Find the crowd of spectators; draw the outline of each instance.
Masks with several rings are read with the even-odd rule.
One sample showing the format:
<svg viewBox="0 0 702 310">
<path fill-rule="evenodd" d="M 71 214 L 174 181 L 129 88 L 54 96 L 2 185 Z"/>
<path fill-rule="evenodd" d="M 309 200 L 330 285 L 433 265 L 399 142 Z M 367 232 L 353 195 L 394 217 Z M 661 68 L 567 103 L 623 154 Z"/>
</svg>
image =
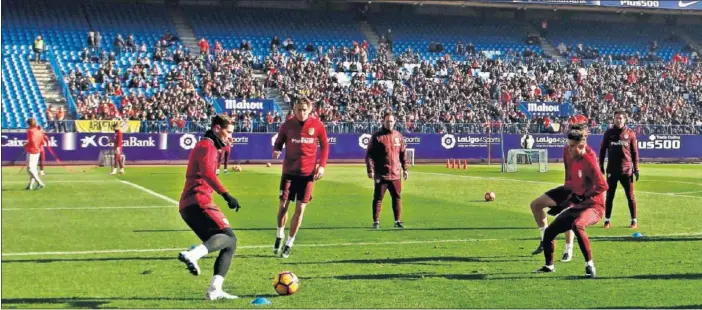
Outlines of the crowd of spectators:
<svg viewBox="0 0 702 310">
<path fill-rule="evenodd" d="M 678 58 L 668 62 L 645 62 L 646 58 L 635 56 L 636 62 L 623 65 L 612 65 L 613 58 L 600 56 L 597 50 L 579 45 L 574 49 L 561 45 L 557 47 L 575 57 L 564 62 L 546 58 L 542 55 L 507 52 L 497 60 L 478 52 L 472 44 L 457 43 L 456 49 L 465 54 L 465 61 L 456 61 L 446 54 L 433 63 L 422 59 L 410 49 L 394 57 L 389 54 L 390 40 L 381 37 L 372 60 L 368 42 L 352 42 L 347 46 L 326 48 L 308 43 L 298 52 L 292 39 L 271 38 L 269 56 L 255 65 L 249 42 L 243 40 L 238 49 L 227 50 L 217 41 L 212 48 L 204 37 L 199 43 L 200 53 L 195 55 L 164 35 L 152 53 L 140 53 L 124 72 L 114 64 L 120 53 L 101 51 L 95 57 L 88 45 L 83 61 L 100 63 L 100 68 L 94 73 L 73 70 L 65 74 L 66 82 L 76 97 L 80 119 L 109 119 L 118 117 L 136 120 L 162 121 L 183 129 L 183 122 L 201 122 L 214 114 L 216 109 L 204 98 L 265 98 L 265 87 L 278 88 L 285 106 L 306 97 L 316 103 L 314 113 L 329 125 L 332 131 L 357 131 L 371 124 L 378 124 L 385 110 L 395 111 L 401 129 L 414 132 L 481 132 L 494 123 L 517 124 L 541 131 L 557 132 L 568 126 L 570 118 L 534 117 L 529 120 L 519 107 L 523 101 L 541 101 L 571 104 L 573 112 L 583 115 L 594 128 L 605 128 L 610 125 L 612 112 L 621 108 L 630 114 L 630 123 L 646 124 L 702 126 L 702 69 L 696 62 Z M 268 114 L 236 111 L 240 131 L 275 131 L 275 124 L 291 116 L 273 112 Z M 254 65 L 263 66 L 265 80 L 254 78 Z M 151 90 L 147 92 L 134 92 L 134 89 Z"/>
</svg>

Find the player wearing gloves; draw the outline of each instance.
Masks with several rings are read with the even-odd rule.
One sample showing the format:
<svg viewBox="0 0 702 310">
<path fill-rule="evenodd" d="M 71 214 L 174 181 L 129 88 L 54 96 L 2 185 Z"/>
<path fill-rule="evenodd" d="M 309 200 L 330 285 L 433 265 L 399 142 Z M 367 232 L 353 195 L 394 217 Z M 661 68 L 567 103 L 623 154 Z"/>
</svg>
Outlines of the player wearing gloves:
<svg viewBox="0 0 702 310">
<path fill-rule="evenodd" d="M 555 272 L 554 259 L 555 243 L 554 239 L 559 234 L 572 229 L 577 239 L 584 258 L 586 262 L 585 273 L 587 277 L 595 277 L 596 273 L 591 252 L 589 238 L 585 231 L 586 227 L 595 224 L 601 220 L 604 212 L 604 193 L 608 188 L 606 181 L 598 168 L 597 157 L 594 151 L 588 146 L 586 141 L 588 135 L 586 127 L 579 125 L 573 125 L 568 134 L 568 151 L 571 157 L 568 167 L 568 172 L 571 178 L 572 194 L 565 202 L 549 210 L 549 214 L 559 214 L 549 227 L 545 230 L 542 244 L 544 249 L 545 265 L 534 272 Z"/>
<path fill-rule="evenodd" d="M 601 173 L 607 175 L 608 190 L 606 199 L 605 228 L 611 228 L 610 218 L 612 211 L 614 199 L 617 187 L 617 183 L 621 183 L 625 191 L 631 218 L 630 228 L 638 228 L 636 199 L 634 193 L 634 178 L 639 181 L 638 156 L 638 148 L 637 144 L 636 133 L 625 125 L 626 119 L 626 114 L 622 111 L 615 112 L 614 127 L 609 129 L 604 133 L 599 155 L 599 165 Z M 604 164 L 606 155 L 608 155 L 608 164 L 606 168 Z"/>
<path fill-rule="evenodd" d="M 239 297 L 223 292 L 222 285 L 236 250 L 237 239 L 228 221 L 222 212 L 214 203 L 212 197 L 213 190 L 221 195 L 227 203 L 228 207 L 238 212 L 241 207 L 236 199 L 227 190 L 218 179 L 215 173 L 218 163 L 218 153 L 234 130 L 234 126 L 226 115 L 217 115 L 212 119 L 211 128 L 193 149 L 190 154 L 186 175 L 186 180 L 179 204 L 181 217 L 203 242 L 203 243 L 179 254 L 178 259 L 186 265 L 191 274 L 197 275 L 201 273 L 197 261 L 209 253 L 220 251 L 214 265 L 214 275 L 206 294 L 206 299 L 212 300 L 221 299 L 235 299 Z"/>
</svg>

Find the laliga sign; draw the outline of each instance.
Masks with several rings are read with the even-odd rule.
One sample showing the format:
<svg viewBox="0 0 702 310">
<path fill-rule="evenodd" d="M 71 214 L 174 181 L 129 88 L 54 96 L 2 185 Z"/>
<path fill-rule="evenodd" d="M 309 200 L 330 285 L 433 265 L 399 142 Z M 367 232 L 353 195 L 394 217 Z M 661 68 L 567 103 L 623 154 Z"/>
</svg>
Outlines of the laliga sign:
<svg viewBox="0 0 702 310">
<path fill-rule="evenodd" d="M 27 141 L 28 140 L 19 139 L 16 137 L 10 138 L 6 135 L 2 135 L 1 138 L 1 146 L 4 147 L 24 147 L 24 145 Z M 58 147 L 58 143 L 55 137 L 51 136 L 48 140 L 48 147 Z"/>
<path fill-rule="evenodd" d="M 362 134 L 358 139 L 358 145 L 363 149 L 367 149 L 369 143 L 372 136 L 373 135 L 367 134 Z"/>
<path fill-rule="evenodd" d="M 194 148 L 198 141 L 199 140 L 195 135 L 191 134 L 184 134 L 179 140 L 180 147 L 186 150 L 190 150 Z"/>
<path fill-rule="evenodd" d="M 475 136 L 471 136 L 457 137 L 452 134 L 444 134 L 441 139 L 441 145 L 446 149 L 451 149 L 457 146 L 460 147 L 485 147 L 489 144 L 497 143 L 501 143 L 501 139 L 498 137 Z"/>
</svg>

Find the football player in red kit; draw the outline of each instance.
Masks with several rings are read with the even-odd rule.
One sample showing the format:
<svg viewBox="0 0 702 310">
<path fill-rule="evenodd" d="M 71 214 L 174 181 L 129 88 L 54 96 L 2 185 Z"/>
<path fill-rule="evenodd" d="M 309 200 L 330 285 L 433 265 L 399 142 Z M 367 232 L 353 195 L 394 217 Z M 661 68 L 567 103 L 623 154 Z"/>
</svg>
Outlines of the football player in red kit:
<svg viewBox="0 0 702 310">
<path fill-rule="evenodd" d="M 572 193 L 567 201 L 551 209 L 549 213 L 558 214 L 550 226 L 545 230 L 542 244 L 544 249 L 545 265 L 534 272 L 555 272 L 554 261 L 555 237 L 559 234 L 569 230 L 573 231 L 578 240 L 579 246 L 585 260 L 585 274 L 589 277 L 595 277 L 596 272 L 592 257 L 589 239 L 585 228 L 595 224 L 601 220 L 604 212 L 604 194 L 608 187 L 606 181 L 598 168 L 597 155 L 587 144 L 588 131 L 586 125 L 573 125 L 568 134 L 568 150 L 571 157 L 568 167 L 568 173 L 571 178 Z"/>
<path fill-rule="evenodd" d="M 119 166 L 120 170 L 119 171 L 120 174 L 124 174 L 124 161 L 122 156 L 123 152 L 123 135 L 119 124 L 115 124 L 113 127 L 115 134 L 113 140 L 113 148 L 114 152 L 113 161 L 113 169 L 111 173 L 113 175 L 117 173 L 117 167 Z"/>
<path fill-rule="evenodd" d="M 197 263 L 199 259 L 210 253 L 220 251 L 214 263 L 214 275 L 207 290 L 205 297 L 210 300 L 225 299 L 237 299 L 237 296 L 226 293 L 222 288 L 223 283 L 236 250 L 237 239 L 227 219 L 222 212 L 214 203 L 212 197 L 213 192 L 220 194 L 227 203 L 228 207 L 238 212 L 240 206 L 237 200 L 227 190 L 218 179 L 214 172 L 217 166 L 218 152 L 224 145 L 227 138 L 231 137 L 234 127 L 227 115 L 217 115 L 212 120 L 211 127 L 190 153 L 186 174 L 186 180 L 179 204 L 179 210 L 182 218 L 185 222 L 195 233 L 203 243 L 179 254 L 178 259 L 185 264 L 189 271 L 196 276 L 200 274 L 200 269 Z"/>
<path fill-rule="evenodd" d="M 44 187 L 45 185 L 39 177 L 37 167 L 41 154 L 41 149 L 46 140 L 45 135 L 38 125 L 36 119 L 30 117 L 27 121 L 28 130 L 27 131 L 27 141 L 24 145 L 25 152 L 27 153 L 27 170 L 30 176 L 28 185 L 25 190 L 30 190 L 34 189 L 38 190 Z M 37 183 L 37 187 L 33 188 L 35 183 Z"/>
<path fill-rule="evenodd" d="M 289 257 L 297 233 L 301 225 L 305 208 L 312 199 L 312 194 L 314 186 L 314 182 L 322 178 L 324 174 L 329 152 L 328 140 L 324 125 L 319 119 L 309 116 L 313 105 L 306 99 L 300 99 L 294 105 L 294 116 L 283 123 L 280 128 L 273 147 L 273 158 L 278 159 L 284 146 L 287 147 L 280 184 L 279 209 L 277 218 L 278 222 L 276 240 L 274 246 L 274 255 L 280 251 L 287 218 L 288 207 L 291 201 L 295 201 L 296 205 L 287 240 L 282 248 L 281 256 L 285 259 Z M 321 153 L 318 165 L 316 165 L 318 144 L 321 148 Z"/>
<path fill-rule="evenodd" d="M 234 141 L 230 138 L 228 138 L 224 147 L 220 150 L 218 160 L 218 164 L 216 172 L 218 176 L 220 172 L 220 167 L 222 163 L 224 166 L 224 174 L 228 173 L 228 162 L 230 155 L 232 142 Z"/>
<path fill-rule="evenodd" d="M 572 178 L 569 172 L 570 153 L 567 145 L 563 151 L 563 157 L 565 172 L 565 176 L 564 185 L 551 189 L 532 201 L 530 205 L 532 213 L 540 230 L 541 240 L 537 249 L 532 252 L 532 255 L 540 254 L 543 250 L 543 239 L 545 230 L 548 226 L 548 222 L 545 209 L 555 207 L 567 201 L 572 193 Z M 572 260 L 574 235 L 572 229 L 565 232 L 566 240 L 564 252 L 560 261 L 567 262 Z M 549 210 L 549 215 L 556 215 Z"/>
<path fill-rule="evenodd" d="M 407 181 L 408 175 L 408 166 L 406 160 L 406 146 L 403 137 L 401 133 L 393 129 L 395 125 L 395 119 L 394 115 L 390 113 L 385 113 L 383 120 L 383 127 L 377 132 L 372 135 L 368 143 L 366 158 L 366 165 L 368 177 L 374 180 L 375 184 L 372 206 L 373 216 L 373 229 L 380 229 L 379 219 L 382 206 L 382 201 L 386 190 L 389 190 L 392 200 L 392 206 L 395 219 L 394 226 L 398 228 L 405 228 L 401 220 L 401 197 L 402 177 Z"/>
<path fill-rule="evenodd" d="M 607 175 L 607 182 L 609 187 L 606 198 L 606 207 L 604 227 L 609 229 L 611 226 L 610 219 L 612 211 L 613 203 L 617 187 L 617 183 L 621 183 L 625 191 L 631 218 L 630 228 L 638 228 L 637 217 L 637 210 L 636 201 L 634 193 L 634 177 L 639 180 L 638 158 L 639 158 L 636 133 L 625 125 L 626 121 L 626 115 L 624 111 L 615 111 L 614 126 L 604 133 L 600 149 L 599 160 L 599 166 L 602 173 Z M 608 153 L 608 164 L 605 172 L 605 157 Z"/>
</svg>

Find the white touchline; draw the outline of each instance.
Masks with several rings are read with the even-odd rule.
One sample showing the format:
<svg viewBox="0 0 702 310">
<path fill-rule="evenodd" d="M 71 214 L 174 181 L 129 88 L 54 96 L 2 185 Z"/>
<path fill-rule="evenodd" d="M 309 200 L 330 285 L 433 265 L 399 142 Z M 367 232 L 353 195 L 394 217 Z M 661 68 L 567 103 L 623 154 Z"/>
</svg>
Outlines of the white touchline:
<svg viewBox="0 0 702 310">
<path fill-rule="evenodd" d="M 175 200 L 146 188 L 137 184 L 127 181 L 121 180 L 119 181 L 123 183 L 131 186 L 141 190 L 149 194 L 174 204 L 174 205 L 178 205 L 180 203 L 179 202 Z"/>
<path fill-rule="evenodd" d="M 444 243 L 461 243 L 476 242 L 499 241 L 525 241 L 527 240 L 506 238 L 504 239 L 463 239 L 431 240 L 401 241 L 374 242 L 356 242 L 340 243 L 318 244 L 296 244 L 296 247 L 327 247 L 350 246 L 362 246 L 419 244 Z M 26 252 L 4 253 L 1 256 L 46 256 L 51 255 L 58 256 L 79 255 L 102 254 L 136 253 L 153 252 L 172 252 L 181 251 L 185 248 L 156 248 L 152 249 L 121 249 L 99 250 L 76 251 L 56 252 Z M 645 236 L 649 238 L 674 237 L 677 236 L 702 236 L 702 232 L 684 233 L 673 234 L 651 235 Z M 245 245 L 241 246 L 237 246 L 237 249 L 249 249 L 270 248 L 270 245 Z M 629 235 L 623 236 L 593 236 L 592 239 L 603 238 L 613 238 L 622 239 L 633 238 Z"/>
<path fill-rule="evenodd" d="M 425 172 L 414 172 L 414 174 L 422 174 L 444 176 L 450 176 L 462 178 L 492 180 L 507 181 L 527 183 L 541 184 L 554 185 L 563 185 L 560 183 L 548 182 L 527 180 L 513 179 L 494 177 L 488 177 L 472 176 L 452 174 L 441 173 Z M 642 191 L 636 190 L 636 194 L 637 193 L 656 195 L 660 195 L 674 197 L 682 197 L 691 198 L 702 199 L 702 197 L 677 194 L 654 192 Z"/>
<path fill-rule="evenodd" d="M 93 183 L 91 184 L 100 183 L 117 183 L 116 181 L 110 180 L 104 180 L 100 179 L 92 180 L 52 180 L 50 179 L 42 178 L 42 181 L 49 184 L 73 183 Z M 7 183 L 8 184 L 24 184 L 28 182 L 29 181 L 9 180 L 7 181 L 2 181 L 3 184 Z"/>
<path fill-rule="evenodd" d="M 176 207 L 171 205 L 169 206 L 128 206 L 106 207 L 61 207 L 39 208 L 4 208 L 0 209 L 0 210 L 5 211 L 17 211 L 48 210 L 99 210 L 122 209 L 144 209 L 167 208 L 172 208 Z"/>
<path fill-rule="evenodd" d="M 702 191 L 690 191 L 688 192 L 684 192 L 670 193 L 668 194 L 674 195 L 687 194 L 702 193 Z"/>
<path fill-rule="evenodd" d="M 325 247 L 348 246 L 364 246 L 383 245 L 406 244 L 449 243 L 473 242 L 486 241 L 498 241 L 502 239 L 455 239 L 453 240 L 429 240 L 407 241 L 370 242 L 355 242 L 341 243 L 319 244 L 296 244 L 296 247 Z M 43 255 L 70 255 L 93 254 L 129 253 L 148 252 L 161 252 L 182 251 L 184 248 L 160 248 L 156 249 L 123 249 L 105 250 L 83 251 L 59 252 L 29 252 L 7 253 L 3 253 L 2 256 L 20 256 Z M 241 246 L 237 246 L 237 249 L 247 249 L 270 248 L 270 245 L 245 245 Z"/>
</svg>

